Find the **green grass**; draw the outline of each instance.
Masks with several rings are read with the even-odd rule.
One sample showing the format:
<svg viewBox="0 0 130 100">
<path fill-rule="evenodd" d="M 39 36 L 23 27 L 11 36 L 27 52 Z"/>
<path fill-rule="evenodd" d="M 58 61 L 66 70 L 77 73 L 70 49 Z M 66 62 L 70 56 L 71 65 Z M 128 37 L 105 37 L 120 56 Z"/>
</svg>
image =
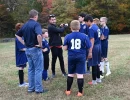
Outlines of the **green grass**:
<svg viewBox="0 0 130 100">
<path fill-rule="evenodd" d="M 17 69 L 15 65 L 15 56 L 14 47 L 15 47 L 13 42 L 7 43 L 0 43 L 0 100 L 130 100 L 130 50 L 130 35 L 111 35 L 109 41 L 109 52 L 108 56 L 112 73 L 110 76 L 106 77 L 103 79 L 103 83 L 95 86 L 90 86 L 86 83 L 91 80 L 91 75 L 85 75 L 84 94 L 84 96 L 80 98 L 76 97 L 77 90 L 77 82 L 75 77 L 72 88 L 72 95 L 67 97 L 64 93 L 64 92 L 66 88 L 66 78 L 62 77 L 61 71 L 59 67 L 59 62 L 57 59 L 56 70 L 56 78 L 46 82 L 43 82 L 44 87 L 49 90 L 48 92 L 43 94 L 37 95 L 35 93 L 29 94 L 27 92 L 27 88 L 19 88 L 18 85 L 18 80 Z M 67 71 L 67 53 L 65 50 L 64 52 L 65 67 Z M 25 70 L 25 81 L 27 81 L 27 67 Z M 49 76 L 51 76 L 51 69 L 49 66 Z M 51 64 L 51 52 L 50 54 L 50 66 Z"/>
</svg>

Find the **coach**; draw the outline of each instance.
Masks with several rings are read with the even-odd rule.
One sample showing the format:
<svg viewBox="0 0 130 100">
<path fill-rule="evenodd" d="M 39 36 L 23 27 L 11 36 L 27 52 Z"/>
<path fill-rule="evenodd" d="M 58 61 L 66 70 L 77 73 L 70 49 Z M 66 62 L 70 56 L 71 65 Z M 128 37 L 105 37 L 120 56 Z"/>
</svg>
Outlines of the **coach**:
<svg viewBox="0 0 130 100">
<path fill-rule="evenodd" d="M 59 29 L 56 25 L 56 19 L 55 15 L 49 15 L 49 23 L 48 27 L 49 39 L 49 44 L 51 48 L 52 58 L 52 65 L 51 63 L 52 71 L 52 78 L 55 77 L 55 65 L 57 57 L 58 57 L 60 62 L 60 66 L 63 76 L 66 76 L 66 74 L 64 66 L 63 54 L 62 45 L 62 40 L 60 34 L 64 32 L 66 26 L 62 25 L 61 29 L 60 27 Z"/>
<path fill-rule="evenodd" d="M 30 19 L 26 22 L 22 28 L 17 32 L 16 36 L 19 40 L 21 42 L 24 44 L 25 43 L 26 48 L 27 46 L 26 54 L 28 61 L 29 65 L 28 72 L 28 79 L 29 83 L 28 92 L 33 92 L 35 91 L 37 93 L 42 93 L 44 92 L 42 84 L 42 77 L 43 65 L 43 61 L 42 48 L 41 50 L 42 44 L 42 38 L 41 36 L 42 32 L 41 25 L 37 22 L 38 18 L 38 12 L 34 9 L 30 11 L 29 14 Z M 22 35 L 24 37 L 24 41 L 21 40 L 22 38 L 21 39 Z"/>
</svg>

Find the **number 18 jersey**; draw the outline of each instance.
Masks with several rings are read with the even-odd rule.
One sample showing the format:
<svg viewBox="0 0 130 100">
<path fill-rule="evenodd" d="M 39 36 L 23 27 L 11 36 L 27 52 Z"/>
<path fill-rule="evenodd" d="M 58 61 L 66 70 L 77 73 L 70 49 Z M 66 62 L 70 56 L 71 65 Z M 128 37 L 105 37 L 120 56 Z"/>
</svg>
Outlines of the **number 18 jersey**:
<svg viewBox="0 0 130 100">
<path fill-rule="evenodd" d="M 71 33 L 66 35 L 64 39 L 64 46 L 67 46 L 68 48 L 68 56 L 84 55 L 86 55 L 86 50 L 90 48 L 91 47 L 91 43 L 88 37 L 86 37 L 88 36 L 83 33 L 77 32 L 73 32 Z"/>
</svg>

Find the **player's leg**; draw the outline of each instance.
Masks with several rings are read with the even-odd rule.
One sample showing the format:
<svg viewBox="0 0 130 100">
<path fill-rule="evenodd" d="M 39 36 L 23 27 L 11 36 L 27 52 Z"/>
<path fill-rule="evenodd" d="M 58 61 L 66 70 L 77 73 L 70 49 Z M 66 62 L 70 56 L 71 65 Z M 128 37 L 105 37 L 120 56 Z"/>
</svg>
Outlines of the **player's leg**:
<svg viewBox="0 0 130 100">
<path fill-rule="evenodd" d="M 18 71 L 19 81 L 19 87 L 27 87 L 28 85 L 28 83 L 25 83 L 24 80 L 24 67 L 26 67 L 26 64 L 20 66 Z"/>
<path fill-rule="evenodd" d="M 63 52 L 62 48 L 58 48 L 58 56 L 60 64 L 60 66 L 63 76 L 66 76 L 65 68 L 64 65 Z"/>
<path fill-rule="evenodd" d="M 108 48 L 108 47 L 107 45 L 104 49 L 105 53 L 104 51 L 104 58 L 106 70 L 107 71 L 106 76 L 110 75 L 111 73 L 110 69 L 109 62 L 107 58 Z"/>
<path fill-rule="evenodd" d="M 104 72 L 104 69 L 105 63 L 103 58 L 101 58 L 100 67 L 100 77 L 101 79 L 104 78 L 104 74 L 103 76 Z"/>
<path fill-rule="evenodd" d="M 107 70 L 106 76 L 110 75 L 111 73 L 110 69 L 109 62 L 107 58 L 105 58 L 105 62 L 106 72 Z"/>
<path fill-rule="evenodd" d="M 75 62 L 75 58 L 73 56 L 69 57 L 68 55 L 68 71 L 67 84 L 67 88 L 65 92 L 66 95 L 70 95 L 71 93 L 71 88 L 73 81 L 74 76 L 76 68 Z"/>
<path fill-rule="evenodd" d="M 65 92 L 66 95 L 70 95 L 71 93 L 71 87 L 73 83 L 74 75 L 75 74 L 68 74 L 67 81 L 67 90 Z"/>
<path fill-rule="evenodd" d="M 97 83 L 101 83 L 102 82 L 100 78 L 100 65 L 101 64 L 97 65 L 97 78 L 96 79 Z"/>
<path fill-rule="evenodd" d="M 45 81 L 49 79 L 48 76 L 48 72 L 47 71 L 49 67 L 49 55 L 48 54 L 44 54 L 44 69 L 42 75 L 42 79 L 46 80 Z"/>
<path fill-rule="evenodd" d="M 79 91 L 78 92 L 77 96 L 83 96 L 83 91 L 84 81 L 83 74 L 77 74 L 77 83 Z"/>
<path fill-rule="evenodd" d="M 52 62 L 51 66 L 52 72 L 52 78 L 56 77 L 55 76 L 55 65 L 58 54 L 58 50 L 57 52 L 58 48 L 57 47 L 53 47 L 51 48 L 52 58 Z"/>
<path fill-rule="evenodd" d="M 97 66 L 92 66 L 92 82 L 88 82 L 88 84 L 92 85 L 96 85 L 97 83 L 96 79 L 97 77 Z"/>
<path fill-rule="evenodd" d="M 79 91 L 78 92 L 77 96 L 83 96 L 83 92 L 84 80 L 83 74 L 85 74 L 85 66 L 86 68 L 85 64 L 86 62 L 84 58 L 86 57 L 79 57 L 79 59 L 77 59 L 76 69 L 77 77 L 77 83 Z"/>
</svg>

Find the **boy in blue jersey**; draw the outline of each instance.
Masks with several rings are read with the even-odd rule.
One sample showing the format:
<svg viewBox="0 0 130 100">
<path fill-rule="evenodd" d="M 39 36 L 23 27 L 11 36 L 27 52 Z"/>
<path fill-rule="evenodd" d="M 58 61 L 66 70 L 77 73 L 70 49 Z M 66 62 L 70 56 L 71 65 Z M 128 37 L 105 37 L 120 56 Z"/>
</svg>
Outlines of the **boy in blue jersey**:
<svg viewBox="0 0 130 100">
<path fill-rule="evenodd" d="M 99 27 L 95 24 L 94 25 L 92 16 L 88 15 L 86 16 L 85 16 L 84 20 L 89 27 L 89 32 L 88 37 L 89 37 L 92 44 L 92 45 L 89 51 L 88 58 L 89 58 L 88 61 L 88 65 L 91 66 L 92 66 L 92 82 L 87 83 L 89 84 L 93 84 L 93 85 L 97 84 L 98 83 L 96 82 L 101 83 L 100 75 L 100 71 L 99 66 L 101 59 L 101 46 L 100 41 L 101 43 L 100 38 L 100 33 L 101 35 Z"/>
<path fill-rule="evenodd" d="M 84 33 L 87 35 L 88 35 L 88 26 L 86 25 L 84 21 L 84 17 L 87 15 L 83 13 L 80 13 L 78 19 L 80 23 L 80 28 L 79 32 Z"/>
<path fill-rule="evenodd" d="M 68 69 L 67 86 L 67 90 L 65 92 L 66 95 L 70 95 L 71 93 L 71 88 L 73 81 L 74 76 L 76 73 L 77 77 L 77 82 L 79 91 L 78 92 L 77 96 L 83 96 L 83 89 L 84 81 L 83 74 L 85 74 L 85 70 L 86 56 L 86 49 L 89 49 L 91 46 L 91 44 L 88 37 L 83 33 L 81 33 L 79 32 L 80 26 L 80 22 L 77 20 L 73 20 L 70 25 L 72 31 L 73 32 L 65 36 L 64 43 L 64 49 L 67 50 L 68 50 Z"/>
<path fill-rule="evenodd" d="M 100 19 L 100 23 L 102 27 L 101 28 L 102 35 L 101 38 L 101 43 L 102 53 L 101 58 L 102 56 L 102 60 L 100 64 L 101 64 L 101 69 L 104 74 L 104 65 L 106 68 L 106 72 L 107 70 L 106 76 L 110 75 L 111 73 L 109 66 L 109 63 L 107 57 L 108 49 L 108 45 L 109 33 L 109 29 L 106 24 L 107 22 L 107 18 L 105 17 L 101 17 Z"/>
<path fill-rule="evenodd" d="M 88 27 L 85 23 L 84 18 L 86 15 L 85 13 L 80 13 L 78 19 L 80 23 L 80 28 L 79 32 L 84 33 L 87 35 L 88 35 Z M 87 64 L 87 72 L 89 75 L 90 71 L 90 67 L 88 65 L 88 61 Z M 87 53 L 88 55 L 88 50 Z M 86 69 L 86 68 L 85 67 L 85 69 Z"/>
<path fill-rule="evenodd" d="M 45 39 L 48 38 L 48 30 L 46 29 L 42 29 L 42 39 L 43 37 L 42 44 L 42 50 L 44 59 L 43 63 L 44 61 L 44 69 L 42 73 L 42 79 L 46 80 L 45 81 L 49 80 L 48 73 L 47 71 L 49 67 L 49 56 L 50 48 L 47 40 Z"/>
<path fill-rule="evenodd" d="M 19 69 L 18 73 L 19 77 L 19 87 L 24 87 L 28 86 L 28 83 L 25 83 L 24 80 L 24 71 L 23 71 L 26 66 L 27 60 L 25 52 L 26 49 L 24 45 L 16 38 L 15 39 L 15 51 L 16 61 L 16 65 Z M 17 31 L 21 28 L 23 24 L 21 23 L 17 23 L 15 27 L 16 31 Z"/>
</svg>

